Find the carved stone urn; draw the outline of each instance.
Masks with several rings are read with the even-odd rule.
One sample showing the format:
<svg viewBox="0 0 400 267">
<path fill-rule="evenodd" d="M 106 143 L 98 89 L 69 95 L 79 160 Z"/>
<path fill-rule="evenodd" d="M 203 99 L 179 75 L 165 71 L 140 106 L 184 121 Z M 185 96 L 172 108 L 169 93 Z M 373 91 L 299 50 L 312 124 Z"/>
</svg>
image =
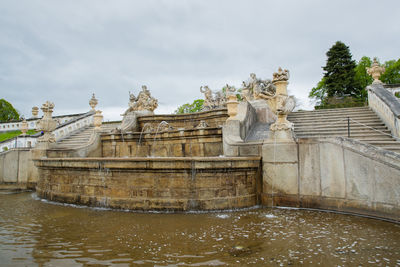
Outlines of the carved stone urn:
<svg viewBox="0 0 400 267">
<path fill-rule="evenodd" d="M 31 113 L 32 111 L 32 116 L 33 118 L 37 118 L 38 117 L 39 109 L 38 107 L 34 106 L 33 108 L 32 106 L 32 110 Z"/>
<path fill-rule="evenodd" d="M 22 135 L 24 135 L 25 137 L 27 130 L 28 132 L 28 124 L 26 120 L 24 119 L 21 124 L 20 131 L 21 129 Z"/>
<path fill-rule="evenodd" d="M 92 111 L 96 111 L 95 110 L 96 105 L 97 107 L 98 101 L 95 97 L 95 94 L 93 93 L 92 97 L 89 102 L 89 104 L 92 109 Z"/>
<path fill-rule="evenodd" d="M 38 143 L 47 148 L 49 143 L 53 143 L 55 142 L 55 138 L 52 132 L 56 129 L 57 123 L 53 118 L 52 120 L 52 116 L 54 105 L 55 104 L 48 101 L 42 105 L 41 109 L 43 112 L 43 117 L 38 123 L 38 130 L 42 131 L 43 135 L 42 136 L 38 138 Z"/>
<path fill-rule="evenodd" d="M 367 73 L 372 76 L 373 80 L 374 79 L 373 83 L 383 83 L 379 79 L 381 75 L 381 74 L 385 72 L 385 68 L 378 63 L 377 58 L 374 58 L 373 63 L 369 69 L 367 66 Z"/>
<path fill-rule="evenodd" d="M 237 100 L 237 96 L 234 94 L 230 94 L 228 97 L 228 101 L 226 102 L 229 118 L 227 119 L 233 119 L 237 114 L 238 110 L 238 106 L 239 102 Z"/>
<path fill-rule="evenodd" d="M 93 117 L 93 123 L 95 127 L 95 130 L 100 130 L 102 125 L 103 115 L 101 113 L 103 112 L 99 110 L 97 110 L 95 115 Z"/>
</svg>

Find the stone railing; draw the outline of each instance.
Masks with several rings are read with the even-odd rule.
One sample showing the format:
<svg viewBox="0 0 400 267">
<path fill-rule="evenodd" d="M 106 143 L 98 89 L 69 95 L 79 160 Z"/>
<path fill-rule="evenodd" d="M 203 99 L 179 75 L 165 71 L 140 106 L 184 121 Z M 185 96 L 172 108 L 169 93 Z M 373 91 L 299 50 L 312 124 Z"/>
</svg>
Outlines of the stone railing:
<svg viewBox="0 0 400 267">
<path fill-rule="evenodd" d="M 11 149 L 18 148 L 28 148 L 33 147 L 36 145 L 37 139 L 40 136 L 38 135 L 34 135 L 32 136 L 18 136 L 11 139 L 0 142 L 0 153 Z"/>
<path fill-rule="evenodd" d="M 93 115 L 96 114 L 92 111 L 86 113 L 64 123 L 59 125 L 53 132 L 57 141 L 62 139 L 68 136 L 72 133 L 78 130 L 88 126 L 93 123 Z M 8 140 L 0 142 L 0 153 L 16 148 L 28 148 L 35 147 L 37 139 L 40 135 L 40 133 L 34 135 L 28 136 L 18 136 Z"/>
<path fill-rule="evenodd" d="M 368 95 L 369 107 L 383 120 L 386 125 L 391 131 L 393 136 L 400 138 L 400 100 L 395 96 L 381 84 L 377 83 L 367 87 Z"/>
<path fill-rule="evenodd" d="M 21 121 L 7 122 L 0 123 L 0 131 L 4 132 L 9 131 L 14 131 L 19 130 L 21 126 L 22 120 Z M 67 115 L 53 116 L 53 119 L 56 120 L 57 124 L 58 125 L 62 124 L 82 116 L 86 114 L 87 113 L 84 113 L 80 114 L 71 114 Z M 28 118 L 30 119 L 26 119 L 26 120 L 28 124 L 28 130 L 34 130 L 38 127 L 37 126 L 38 121 L 42 118 Z"/>
<path fill-rule="evenodd" d="M 95 113 L 94 111 L 90 111 L 84 114 L 65 123 L 61 124 L 53 131 L 56 141 L 58 141 L 68 136 L 72 133 L 90 125 L 93 123 L 93 117 Z"/>
<path fill-rule="evenodd" d="M 240 148 L 249 145 L 244 142 L 246 136 L 250 130 L 251 126 L 257 121 L 257 116 L 256 111 L 250 103 L 246 102 L 241 102 L 238 106 L 238 111 L 236 116 L 232 119 L 227 120 L 227 121 L 223 128 L 223 143 L 224 155 L 229 156 L 240 156 Z"/>
</svg>

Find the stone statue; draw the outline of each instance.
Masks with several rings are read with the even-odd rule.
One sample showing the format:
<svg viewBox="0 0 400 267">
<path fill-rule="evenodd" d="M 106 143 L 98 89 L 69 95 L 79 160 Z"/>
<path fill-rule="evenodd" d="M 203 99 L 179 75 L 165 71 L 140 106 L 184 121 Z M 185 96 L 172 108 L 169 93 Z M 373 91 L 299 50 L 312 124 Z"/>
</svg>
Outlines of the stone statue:
<svg viewBox="0 0 400 267">
<path fill-rule="evenodd" d="M 122 114 L 123 118 L 122 122 L 120 127 L 116 129 L 117 132 L 121 132 L 123 133 L 127 131 L 137 131 L 138 127 L 137 122 L 137 118 L 144 115 L 152 115 L 154 110 L 158 107 L 158 100 L 152 97 L 149 90 L 148 91 L 147 86 L 143 85 L 142 88 L 137 97 L 129 91 L 129 98 L 128 109 Z"/>
<path fill-rule="evenodd" d="M 149 90 L 148 91 L 147 86 L 143 85 L 142 87 L 142 91 L 139 94 L 136 100 L 137 105 L 136 105 L 135 109 L 139 111 L 149 111 L 153 112 L 158 106 L 158 100 L 152 97 Z"/>
<path fill-rule="evenodd" d="M 286 69 L 282 70 L 281 66 L 280 68 L 279 66 L 278 72 L 273 73 L 273 78 L 272 82 L 275 83 L 281 81 L 288 81 L 289 79 L 289 71 Z"/>
<path fill-rule="evenodd" d="M 206 85 L 207 86 L 201 86 L 200 88 L 200 92 L 204 94 L 204 102 L 203 106 L 202 111 L 204 111 L 225 107 L 226 105 L 226 98 L 224 93 L 222 90 L 217 92 L 213 93 L 210 88 Z"/>
<path fill-rule="evenodd" d="M 248 101 L 250 101 L 260 99 L 265 99 L 267 100 L 271 98 L 275 95 L 276 89 L 275 85 L 273 84 L 271 80 L 267 79 L 266 80 L 258 79 L 254 73 L 251 73 L 249 78 L 247 82 L 243 81 L 242 96 L 243 100 Z"/>
</svg>

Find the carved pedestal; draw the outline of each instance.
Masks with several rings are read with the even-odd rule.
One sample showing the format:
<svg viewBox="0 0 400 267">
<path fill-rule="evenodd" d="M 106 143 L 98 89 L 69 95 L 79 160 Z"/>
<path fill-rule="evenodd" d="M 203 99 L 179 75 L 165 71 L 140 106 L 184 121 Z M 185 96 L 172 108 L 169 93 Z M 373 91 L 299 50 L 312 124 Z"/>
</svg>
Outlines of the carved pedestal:
<svg viewBox="0 0 400 267">
<path fill-rule="evenodd" d="M 95 115 L 93 117 L 93 123 L 95 127 L 95 130 L 100 130 L 102 125 L 103 115 L 101 113 L 103 112 L 99 110 L 97 110 Z"/>
<path fill-rule="evenodd" d="M 237 114 L 238 110 L 238 107 L 237 109 L 239 102 L 238 103 L 237 99 L 236 95 L 232 95 L 234 94 L 228 96 L 227 107 L 229 117 L 228 120 L 232 120 Z"/>
</svg>

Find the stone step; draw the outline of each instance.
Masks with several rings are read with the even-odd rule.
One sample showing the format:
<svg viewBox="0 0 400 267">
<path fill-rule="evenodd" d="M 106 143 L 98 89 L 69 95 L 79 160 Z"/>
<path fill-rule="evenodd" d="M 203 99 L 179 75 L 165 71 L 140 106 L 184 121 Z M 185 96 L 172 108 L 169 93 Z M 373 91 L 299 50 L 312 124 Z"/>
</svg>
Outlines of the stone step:
<svg viewBox="0 0 400 267">
<path fill-rule="evenodd" d="M 315 121 L 334 120 L 338 120 L 347 121 L 348 117 L 352 120 L 358 121 L 362 120 L 363 121 L 373 120 L 372 121 L 380 120 L 380 118 L 374 115 L 373 117 L 372 115 L 366 116 L 358 116 L 360 117 L 341 115 L 337 115 L 339 116 L 319 116 L 299 117 L 289 117 L 287 118 L 288 120 L 293 122 L 302 121 Z"/>
<path fill-rule="evenodd" d="M 347 135 L 348 133 L 347 129 L 331 129 L 333 130 L 325 129 L 313 129 L 309 128 L 311 129 L 301 131 L 297 131 L 295 128 L 295 133 L 298 134 L 304 135 L 309 134 L 327 134 L 325 135 L 334 134 L 342 134 Z M 382 133 L 390 135 L 391 133 L 389 130 L 377 131 L 368 128 L 356 129 L 351 129 L 350 127 L 350 135 L 353 134 L 357 135 L 358 134 L 382 134 Z"/>
<path fill-rule="evenodd" d="M 365 142 L 368 140 L 392 140 L 394 139 L 390 136 L 379 134 L 351 134 L 350 137 L 351 138 L 359 140 L 363 140 Z M 297 138 L 316 138 L 320 137 L 324 138 L 331 137 L 339 137 L 337 136 L 347 137 L 347 133 L 345 134 L 321 134 L 315 133 L 317 134 L 295 134 Z"/>
<path fill-rule="evenodd" d="M 301 115 L 308 114 L 322 114 L 341 113 L 345 113 L 349 114 L 354 113 L 373 112 L 373 110 L 368 107 L 367 108 L 363 107 L 361 108 L 342 108 L 332 109 L 316 110 L 300 111 L 296 111 L 289 114 L 303 114 Z"/>
<path fill-rule="evenodd" d="M 77 136 L 73 137 L 68 137 L 62 140 L 62 141 L 75 140 L 86 140 L 90 139 L 90 136 Z"/>
<path fill-rule="evenodd" d="M 364 142 L 377 146 L 394 146 L 392 145 L 397 146 L 397 144 L 400 148 L 400 141 L 388 140 L 383 140 L 385 141 L 379 140 L 371 140 L 367 141 Z"/>
<path fill-rule="evenodd" d="M 84 143 L 88 141 L 89 141 L 89 139 L 81 140 L 71 139 L 67 139 L 69 140 L 62 140 L 56 143 L 66 143 L 77 142 Z"/>
<path fill-rule="evenodd" d="M 293 114 L 307 114 L 311 113 L 316 114 L 338 113 L 348 113 L 367 112 L 372 110 L 368 107 L 352 107 L 350 108 L 341 108 L 329 109 L 325 109 L 306 111 L 297 111 L 290 113 Z"/>
<path fill-rule="evenodd" d="M 308 120 L 312 120 L 323 121 L 328 119 L 331 120 L 346 120 L 347 122 L 347 118 L 358 121 L 359 120 L 374 120 L 379 119 L 375 114 L 371 115 L 370 114 L 366 115 L 354 116 L 350 116 L 346 114 L 336 114 L 338 115 L 326 116 L 304 116 L 298 117 L 292 116 L 288 116 L 288 120 L 291 121 L 297 121 L 302 120 L 300 121 Z"/>
<path fill-rule="evenodd" d="M 348 127 L 348 125 L 347 124 L 343 125 L 344 124 L 338 125 L 322 125 L 324 124 L 316 125 L 300 125 L 300 126 L 296 124 L 294 127 L 296 132 L 298 132 L 310 130 L 324 130 L 322 129 L 331 130 L 339 129 L 347 131 Z M 352 124 L 354 125 L 350 125 L 350 130 L 369 129 L 374 130 L 383 131 L 387 130 L 387 127 L 383 125 L 375 126 L 377 125 L 367 127 L 367 126 L 356 124 Z"/>
<path fill-rule="evenodd" d="M 329 125 L 332 123 L 328 123 L 325 121 L 295 121 L 297 122 L 291 121 L 293 122 L 295 126 L 312 126 L 325 125 Z M 362 122 L 358 121 L 357 122 L 353 121 L 349 121 L 351 126 L 356 125 L 361 125 L 363 124 L 369 126 L 385 126 L 385 125 L 381 120 L 378 120 L 374 121 L 366 121 Z M 336 121 L 334 125 L 346 125 L 347 127 L 347 120 L 343 121 Z"/>
</svg>

